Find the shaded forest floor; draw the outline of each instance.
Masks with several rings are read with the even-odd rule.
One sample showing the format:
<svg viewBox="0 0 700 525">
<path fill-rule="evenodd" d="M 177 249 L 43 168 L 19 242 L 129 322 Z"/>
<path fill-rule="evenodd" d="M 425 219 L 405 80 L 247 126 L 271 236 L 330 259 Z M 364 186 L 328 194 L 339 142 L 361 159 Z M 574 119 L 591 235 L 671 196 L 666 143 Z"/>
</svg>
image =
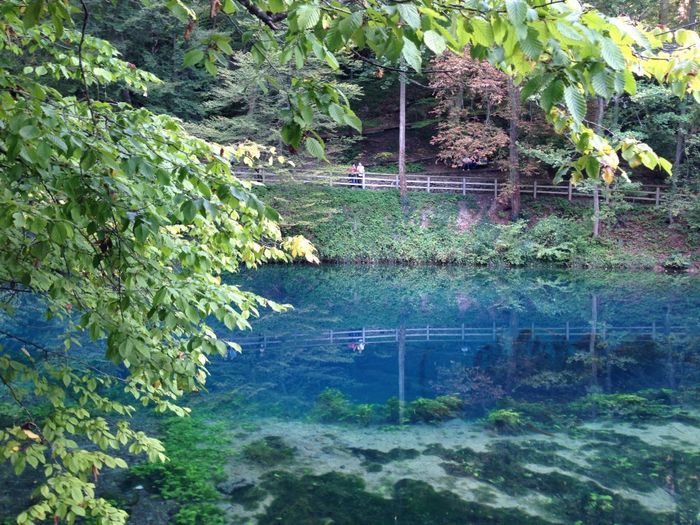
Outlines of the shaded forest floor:
<svg viewBox="0 0 700 525">
<path fill-rule="evenodd" d="M 284 234 L 303 234 L 315 244 L 322 260 L 329 262 L 376 262 L 414 264 L 457 264 L 479 266 L 525 266 L 542 263 L 581 268 L 605 268 L 644 269 L 697 272 L 700 265 L 700 240 L 683 224 L 667 225 L 664 209 L 641 205 L 603 206 L 602 234 L 599 239 L 592 239 L 591 200 L 569 202 L 562 198 L 532 199 L 524 196 L 522 218 L 516 222 L 509 222 L 505 213 L 495 208 L 489 196 L 411 193 L 407 209 L 402 209 L 397 191 L 360 191 L 350 188 L 332 188 L 309 185 L 286 185 L 258 189 L 261 196 L 282 214 L 282 226 Z"/>
</svg>

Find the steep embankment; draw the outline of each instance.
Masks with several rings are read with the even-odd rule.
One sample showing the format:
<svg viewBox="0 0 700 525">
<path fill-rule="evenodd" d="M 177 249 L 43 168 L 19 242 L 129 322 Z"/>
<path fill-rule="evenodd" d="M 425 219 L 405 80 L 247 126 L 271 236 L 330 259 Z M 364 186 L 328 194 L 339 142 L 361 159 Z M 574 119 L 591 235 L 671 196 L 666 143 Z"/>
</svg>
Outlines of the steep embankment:
<svg viewBox="0 0 700 525">
<path fill-rule="evenodd" d="M 670 228 L 665 224 L 663 211 L 647 206 L 636 206 L 624 210 L 607 207 L 603 210 L 604 224 L 602 237 L 598 240 L 591 239 L 591 205 L 589 201 L 571 203 L 564 199 L 523 200 L 523 219 L 515 223 L 508 223 L 491 209 L 490 198 L 444 194 L 410 193 L 408 210 L 403 211 L 396 191 L 367 191 L 306 185 L 282 185 L 259 189 L 261 196 L 282 214 L 284 233 L 303 234 L 314 242 L 323 260 L 334 262 L 393 262 L 413 264 L 520 265 L 552 263 L 574 267 L 659 269 L 696 269 L 700 258 L 699 245 L 680 224 Z"/>
</svg>

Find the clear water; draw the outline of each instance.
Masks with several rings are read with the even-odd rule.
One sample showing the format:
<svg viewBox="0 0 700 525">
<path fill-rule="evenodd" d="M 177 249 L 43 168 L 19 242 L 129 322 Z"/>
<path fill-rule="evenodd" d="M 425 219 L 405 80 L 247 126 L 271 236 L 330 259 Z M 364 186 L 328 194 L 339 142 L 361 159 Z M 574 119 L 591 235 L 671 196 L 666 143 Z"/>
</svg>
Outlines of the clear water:
<svg viewBox="0 0 700 525">
<path fill-rule="evenodd" d="M 294 310 L 283 313 L 262 312 L 251 333 L 234 333 L 218 326 L 219 334 L 242 345 L 244 352 L 213 361 L 208 395 L 189 398 L 199 423 L 225 439 L 207 445 L 193 441 L 190 448 L 206 447 L 220 453 L 219 472 L 214 478 L 225 523 L 358 524 L 580 523 L 587 524 L 700 524 L 700 279 L 690 276 L 580 272 L 345 266 L 272 266 L 234 276 L 234 281 L 278 302 L 294 304 Z M 131 523 L 176 523 L 172 508 L 165 518 L 152 511 L 146 520 L 140 495 Z"/>
</svg>

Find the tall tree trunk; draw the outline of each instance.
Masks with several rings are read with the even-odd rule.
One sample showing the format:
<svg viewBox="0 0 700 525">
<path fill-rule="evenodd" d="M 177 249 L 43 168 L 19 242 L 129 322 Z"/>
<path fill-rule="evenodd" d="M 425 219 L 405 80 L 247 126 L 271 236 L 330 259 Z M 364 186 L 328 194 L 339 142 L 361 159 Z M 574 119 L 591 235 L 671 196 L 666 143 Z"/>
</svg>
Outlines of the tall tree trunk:
<svg viewBox="0 0 700 525">
<path fill-rule="evenodd" d="M 688 23 L 693 25 L 696 21 L 697 13 L 697 0 L 691 0 L 689 1 L 688 10 Z"/>
<path fill-rule="evenodd" d="M 685 98 L 681 103 L 681 109 L 680 114 L 681 118 L 676 137 L 676 146 L 673 165 L 673 173 L 671 179 L 671 191 L 669 196 L 668 211 L 668 220 L 669 224 L 673 224 L 674 220 L 673 213 L 673 206 L 677 189 L 677 185 L 680 174 L 680 163 L 682 162 L 685 145 L 686 132 L 684 118 L 686 114 L 686 103 Z M 688 24 L 693 24 L 696 22 L 697 6 L 697 0 L 690 0 L 688 8 L 688 16 L 687 20 Z"/>
<path fill-rule="evenodd" d="M 673 208 L 678 181 L 680 174 L 680 165 L 683 159 L 683 155 L 685 146 L 685 125 L 682 120 L 686 114 L 686 104 L 684 99 L 681 103 L 680 113 L 681 121 L 678 128 L 676 136 L 676 145 L 673 166 L 673 171 L 671 179 L 671 188 L 668 205 L 668 220 L 669 224 L 674 224 Z"/>
<path fill-rule="evenodd" d="M 406 80 L 405 63 L 402 58 L 400 65 L 399 83 L 400 85 L 400 98 L 399 102 L 400 106 L 399 127 L 399 149 L 398 162 L 400 198 L 403 207 L 405 207 L 407 202 L 407 191 L 406 170 L 405 147 L 406 117 Z"/>
<path fill-rule="evenodd" d="M 668 25 L 668 18 L 670 6 L 669 5 L 669 0 L 660 0 L 659 5 L 659 16 L 658 20 L 660 25 Z"/>
<path fill-rule="evenodd" d="M 599 237 L 600 231 L 600 184 L 599 179 L 594 181 L 593 196 L 593 204 L 594 208 L 593 219 L 593 237 L 595 238 Z M 606 104 L 605 99 L 598 97 L 596 101 L 596 108 L 595 123 L 596 133 L 603 134 L 603 122 Z"/>
<path fill-rule="evenodd" d="M 517 140 L 518 134 L 518 124 L 520 113 L 520 91 L 518 87 L 513 84 L 512 78 L 508 77 L 508 87 L 511 113 L 510 117 L 509 140 L 509 181 L 512 193 L 511 198 L 511 219 L 516 220 L 520 214 L 521 207 L 520 180 Z"/>
</svg>

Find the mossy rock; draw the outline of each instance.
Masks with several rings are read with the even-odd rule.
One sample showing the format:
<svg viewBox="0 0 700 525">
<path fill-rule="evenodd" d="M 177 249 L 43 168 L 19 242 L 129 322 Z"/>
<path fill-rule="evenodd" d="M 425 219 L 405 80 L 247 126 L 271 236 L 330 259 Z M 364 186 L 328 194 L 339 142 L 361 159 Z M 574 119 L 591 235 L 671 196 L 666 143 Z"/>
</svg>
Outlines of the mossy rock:
<svg viewBox="0 0 700 525">
<path fill-rule="evenodd" d="M 247 460 L 264 466 L 269 467 L 291 462 L 295 455 L 295 448 L 287 446 L 281 437 L 277 436 L 266 436 L 265 438 L 250 443 L 243 448 L 243 457 Z"/>
</svg>

